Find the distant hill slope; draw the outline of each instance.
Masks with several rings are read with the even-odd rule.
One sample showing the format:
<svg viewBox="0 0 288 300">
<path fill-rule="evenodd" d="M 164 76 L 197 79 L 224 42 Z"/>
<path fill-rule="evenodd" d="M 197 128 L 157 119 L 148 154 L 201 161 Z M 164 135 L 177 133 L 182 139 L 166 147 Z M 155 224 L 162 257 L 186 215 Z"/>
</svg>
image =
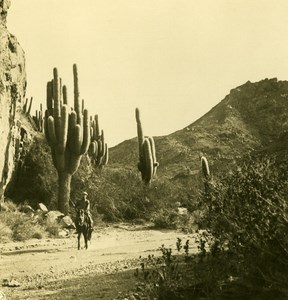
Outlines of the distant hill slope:
<svg viewBox="0 0 288 300">
<path fill-rule="evenodd" d="M 172 178 L 196 174 L 199 168 L 199 152 L 205 153 L 216 172 L 218 168 L 223 169 L 235 160 L 252 151 L 265 151 L 269 152 L 282 151 L 287 146 L 288 116 L 288 81 L 279 81 L 274 78 L 254 83 L 248 82 L 234 89 L 217 105 L 199 119 L 186 127 L 167 136 L 155 137 L 157 156 L 160 166 L 158 170 L 158 176 Z M 125 141 L 110 149 L 110 167 L 136 168 L 138 156 L 137 138 Z M 145 132 L 145 124 L 143 126 Z"/>
<path fill-rule="evenodd" d="M 110 149 L 110 160 L 107 166 L 100 170 L 93 169 L 87 156 L 83 156 L 81 164 L 72 180 L 71 191 L 71 198 L 74 202 L 80 197 L 83 190 L 88 192 L 93 214 L 96 219 L 98 212 L 108 220 L 143 218 L 148 218 L 161 208 L 180 202 L 191 211 L 195 210 L 199 189 L 203 190 L 203 182 L 199 173 L 200 167 L 199 155 L 201 151 L 207 158 L 214 178 L 223 173 L 228 171 L 235 162 L 251 152 L 276 153 L 288 163 L 287 147 L 288 143 L 288 82 L 275 79 L 266 79 L 256 83 L 248 82 L 232 90 L 224 99 L 201 118 L 184 128 L 169 135 L 160 137 L 154 137 L 156 146 L 157 156 L 160 166 L 157 171 L 157 178 L 148 189 L 143 186 L 137 169 L 138 155 L 138 143 L 136 137 L 126 141 Z M 28 201 L 35 206 L 39 202 L 44 202 L 51 209 L 55 208 L 57 187 L 57 175 L 51 159 L 50 149 L 43 135 L 36 134 L 19 170 L 17 179 L 11 187 L 7 196 L 18 202 Z M 145 123 L 143 127 L 145 134 Z"/>
</svg>

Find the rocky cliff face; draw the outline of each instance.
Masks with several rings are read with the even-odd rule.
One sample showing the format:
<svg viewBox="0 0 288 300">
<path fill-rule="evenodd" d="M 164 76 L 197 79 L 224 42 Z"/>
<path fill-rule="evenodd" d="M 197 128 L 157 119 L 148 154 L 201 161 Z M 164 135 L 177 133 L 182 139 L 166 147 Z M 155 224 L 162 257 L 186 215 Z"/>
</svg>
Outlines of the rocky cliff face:
<svg viewBox="0 0 288 300">
<path fill-rule="evenodd" d="M 21 127 L 20 114 L 19 114 L 25 94 L 26 83 L 25 64 L 25 59 L 24 52 L 14 36 L 7 30 L 6 23 L 7 12 L 10 5 L 10 0 L 0 0 L 0 140 L 0 200 L 3 198 L 4 192 L 7 185 L 12 176 L 16 161 L 17 161 L 17 153 L 19 150 L 21 139 Z"/>
</svg>

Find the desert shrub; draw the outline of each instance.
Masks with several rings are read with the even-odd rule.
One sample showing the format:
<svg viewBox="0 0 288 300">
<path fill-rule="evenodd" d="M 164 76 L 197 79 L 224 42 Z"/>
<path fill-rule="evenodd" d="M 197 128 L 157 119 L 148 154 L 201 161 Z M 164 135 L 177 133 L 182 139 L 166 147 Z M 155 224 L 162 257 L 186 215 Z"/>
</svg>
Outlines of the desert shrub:
<svg viewBox="0 0 288 300">
<path fill-rule="evenodd" d="M 140 267 L 135 270 L 135 275 L 145 284 L 142 284 L 141 289 L 142 294 L 145 294 L 146 299 L 183 299 L 181 293 L 181 289 L 185 286 L 187 286 L 188 281 L 186 281 L 187 277 L 185 276 L 187 270 L 184 257 L 179 255 L 174 255 L 171 248 L 166 248 L 163 244 L 159 249 L 161 255 L 159 256 L 150 255 L 146 258 L 140 257 Z M 178 248 L 179 252 L 181 250 Z"/>
<path fill-rule="evenodd" d="M 205 265 L 211 268 L 217 266 L 219 271 L 221 269 L 221 265 L 204 262 L 203 257 L 201 252 L 197 253 L 193 250 L 194 253 L 190 253 L 190 241 L 186 239 L 185 244 L 179 237 L 176 242 L 176 247 L 177 251 L 175 254 L 171 248 L 167 248 L 163 245 L 159 248 L 160 256 L 149 255 L 145 258 L 140 257 L 140 267 L 135 270 L 135 274 L 140 280 L 140 284 L 138 284 L 137 289 L 141 294 L 139 299 L 157 299 L 163 300 L 172 299 L 178 300 L 183 299 L 188 300 L 193 299 L 197 300 L 216 299 L 225 299 L 223 298 L 218 298 L 211 294 L 213 290 L 213 286 L 219 282 L 219 277 L 213 282 L 211 277 L 209 275 L 209 268 L 205 267 Z M 209 276 L 209 285 L 204 285 L 202 280 L 206 280 Z M 146 295 L 142 298 L 141 295 Z"/>
<path fill-rule="evenodd" d="M 50 237 L 59 237 L 59 232 L 62 228 L 62 227 L 58 222 L 54 221 L 54 222 L 47 220 L 45 220 L 42 224 L 42 226 L 47 233 L 48 233 Z"/>
<path fill-rule="evenodd" d="M 162 258 L 149 258 L 141 266 L 141 272 L 144 282 L 144 289 L 148 299 L 277 299 L 282 300 L 287 299 L 288 263 L 288 233 L 287 202 L 286 197 L 288 189 L 287 174 L 286 166 L 267 158 L 250 159 L 227 174 L 208 182 L 207 187 L 199 199 L 199 227 L 205 229 L 199 232 L 195 240 L 198 246 L 198 254 L 189 254 L 189 241 L 183 246 L 179 238 L 175 247 L 179 250 L 185 250 L 185 254 L 172 255 L 171 249 L 162 248 Z"/>
<path fill-rule="evenodd" d="M 73 202 L 82 197 L 81 192 L 84 190 L 88 192 L 91 205 L 91 211 L 94 218 L 102 216 L 104 221 L 134 220 L 138 219 L 151 220 L 152 214 L 162 208 L 166 209 L 175 207 L 175 203 L 179 201 L 183 203 L 182 187 L 175 184 L 175 183 L 159 179 L 154 180 L 149 187 L 144 186 L 136 170 L 132 170 L 119 168 L 113 168 L 109 169 L 109 166 L 98 172 L 94 171 L 84 175 L 80 165 L 79 171 L 72 180 L 72 189 L 71 198 Z"/>
<path fill-rule="evenodd" d="M 4 243 L 10 241 L 12 238 L 13 233 L 9 226 L 5 223 L 1 221 L 0 222 L 0 243 Z"/>
<path fill-rule="evenodd" d="M 35 238 L 41 239 L 41 238 L 45 237 L 45 231 L 39 224 L 35 224 L 31 218 L 24 214 L 17 211 L 13 212 L 10 211 L 6 212 L 1 212 L 0 215 L 2 223 L 3 224 L 4 224 L 6 228 L 6 233 L 9 227 L 10 231 L 9 237 L 14 240 L 19 241 L 23 241 L 28 239 Z"/>
<path fill-rule="evenodd" d="M 255 158 L 248 161 L 228 174 L 214 181 L 208 182 L 208 187 L 200 199 L 200 203 L 203 213 L 200 225 L 211 234 L 213 240 L 202 239 L 202 250 L 205 255 L 206 248 L 210 248 L 216 262 L 224 255 L 229 255 L 229 259 L 222 261 L 222 267 L 227 266 L 225 271 L 227 275 L 239 276 L 245 279 L 256 287 L 281 291 L 287 287 L 288 275 L 288 218 L 287 195 L 288 188 L 287 175 L 287 168 L 267 158 L 263 159 Z M 216 272 L 211 272 L 210 276 L 214 276 Z"/>
<path fill-rule="evenodd" d="M 180 214 L 175 207 L 165 208 L 161 208 L 151 214 L 151 220 L 154 224 L 155 228 L 170 229 L 180 229 L 186 232 L 191 232 L 195 229 L 195 225 L 193 216 L 190 214 Z"/>
<path fill-rule="evenodd" d="M 0 211 L 8 211 L 13 212 L 17 210 L 17 205 L 9 199 L 8 200 L 6 197 L 5 202 L 0 203 L 0 209 L 1 207 Z"/>
</svg>

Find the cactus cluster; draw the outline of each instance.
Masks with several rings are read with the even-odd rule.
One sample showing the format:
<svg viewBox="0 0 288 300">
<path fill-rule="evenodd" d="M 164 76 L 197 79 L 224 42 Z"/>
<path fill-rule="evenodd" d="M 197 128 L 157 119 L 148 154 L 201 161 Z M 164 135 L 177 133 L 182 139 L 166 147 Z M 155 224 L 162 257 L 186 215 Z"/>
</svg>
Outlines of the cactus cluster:
<svg viewBox="0 0 288 300">
<path fill-rule="evenodd" d="M 101 135 L 100 132 L 98 119 L 98 115 L 95 115 L 94 118 L 90 117 L 90 130 L 91 142 L 88 151 L 88 155 L 90 159 L 96 167 L 102 168 L 104 166 L 108 163 L 109 156 L 107 143 L 105 143 L 104 136 L 104 132 L 105 131 L 101 130 Z"/>
<path fill-rule="evenodd" d="M 142 179 L 143 180 L 145 184 L 150 184 L 152 178 L 156 175 L 156 171 L 159 164 L 156 160 L 156 152 L 155 145 L 153 137 L 144 137 L 142 126 L 140 118 L 140 112 L 138 108 L 136 108 L 135 113 L 137 125 L 138 142 L 139 150 L 139 156 L 138 169 L 141 173 Z"/>
<path fill-rule="evenodd" d="M 44 123 L 43 114 L 42 104 L 40 104 L 40 109 L 35 111 L 35 116 L 32 117 L 33 120 L 36 126 L 36 130 L 40 132 L 43 132 L 44 126 L 43 127 Z"/>
<path fill-rule="evenodd" d="M 53 71 L 53 79 L 47 83 L 47 109 L 45 112 L 45 121 L 44 126 L 46 138 L 50 146 L 52 155 L 53 162 L 58 174 L 58 209 L 67 215 L 69 208 L 70 188 L 71 178 L 78 168 L 82 157 L 88 150 L 90 142 L 90 128 L 88 110 L 84 108 L 84 104 L 82 100 L 82 109 L 80 103 L 77 66 L 74 63 L 73 67 L 74 89 L 74 108 L 69 108 L 68 103 L 66 86 L 62 86 L 62 81 L 59 77 L 57 67 Z"/>
<path fill-rule="evenodd" d="M 26 115 L 30 115 L 31 110 L 33 101 L 33 97 L 30 98 L 30 103 L 29 101 L 27 97 L 23 106 L 23 111 Z M 28 103 L 28 101 L 29 102 L 29 106 Z"/>
</svg>

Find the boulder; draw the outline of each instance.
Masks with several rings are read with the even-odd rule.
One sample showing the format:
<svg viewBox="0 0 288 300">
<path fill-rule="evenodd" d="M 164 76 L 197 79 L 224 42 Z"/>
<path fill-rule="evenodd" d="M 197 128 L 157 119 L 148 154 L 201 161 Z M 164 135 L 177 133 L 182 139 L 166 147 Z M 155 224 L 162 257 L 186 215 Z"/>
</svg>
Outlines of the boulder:
<svg viewBox="0 0 288 300">
<path fill-rule="evenodd" d="M 65 237 L 69 236 L 69 231 L 66 229 L 62 229 L 64 230 L 59 230 L 58 235 L 60 237 Z"/>
<path fill-rule="evenodd" d="M 46 206 L 42 203 L 39 203 L 38 206 L 40 210 L 44 212 L 48 212 L 48 210 Z"/>
<path fill-rule="evenodd" d="M 48 223 L 52 223 L 59 222 L 64 216 L 64 214 L 59 211 L 50 211 L 46 213 L 46 218 Z"/>
<path fill-rule="evenodd" d="M 75 229 L 76 228 L 74 223 L 70 216 L 64 216 L 61 220 L 60 224 L 61 224 L 63 228 L 71 229 Z"/>
</svg>

